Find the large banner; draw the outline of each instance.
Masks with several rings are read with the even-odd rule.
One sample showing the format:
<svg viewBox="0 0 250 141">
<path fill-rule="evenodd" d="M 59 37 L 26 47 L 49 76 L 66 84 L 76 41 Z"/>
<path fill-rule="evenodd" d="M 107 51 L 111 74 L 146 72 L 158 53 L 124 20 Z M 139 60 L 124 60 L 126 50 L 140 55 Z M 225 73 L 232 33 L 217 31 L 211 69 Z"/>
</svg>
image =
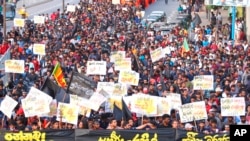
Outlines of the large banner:
<svg viewBox="0 0 250 141">
<path fill-rule="evenodd" d="M 71 82 L 68 89 L 69 93 L 79 95 L 77 96 L 83 97 L 87 99 L 89 99 L 93 93 L 93 89 L 96 87 L 96 83 L 90 78 L 85 75 L 77 73 L 73 73 L 72 75 L 73 75 L 71 79 Z"/>
<path fill-rule="evenodd" d="M 112 130 L 99 130 L 77 129 L 70 129 L 52 130 L 32 131 L 28 131 L 10 132 L 2 130 L 0 136 L 1 141 L 25 140 L 48 141 L 106 141 L 110 140 L 115 141 L 140 141 L 144 140 L 155 141 L 188 141 L 213 140 L 228 141 L 230 140 L 229 135 L 224 133 L 222 134 L 209 134 L 209 135 L 201 133 L 193 132 L 186 132 L 188 131 L 177 129 L 179 130 L 168 128 L 170 129 L 152 130 Z"/>
<path fill-rule="evenodd" d="M 250 6 L 250 1 L 248 0 L 205 0 L 205 5 L 210 5 L 225 6 L 233 6 L 242 7 L 246 7 Z"/>
</svg>

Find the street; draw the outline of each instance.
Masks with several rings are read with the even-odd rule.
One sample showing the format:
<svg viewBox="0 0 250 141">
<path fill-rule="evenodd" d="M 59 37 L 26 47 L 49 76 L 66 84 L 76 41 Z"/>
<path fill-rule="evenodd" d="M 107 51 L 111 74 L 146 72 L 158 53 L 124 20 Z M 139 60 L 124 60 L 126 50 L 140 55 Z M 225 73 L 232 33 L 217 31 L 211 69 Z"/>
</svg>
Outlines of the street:
<svg viewBox="0 0 250 141">
<path fill-rule="evenodd" d="M 170 17 L 170 19 L 174 17 L 174 16 L 177 12 L 177 10 L 179 2 L 176 0 L 169 0 L 167 5 L 166 3 L 165 5 L 165 0 L 159 0 L 149 6 L 146 10 L 145 12 L 145 16 L 149 15 L 152 11 L 165 11 L 169 20 Z M 27 13 L 28 13 L 29 19 L 31 19 L 36 15 L 44 13 L 48 13 L 50 14 L 56 10 L 57 9 L 61 9 L 62 7 L 62 1 L 58 2 L 58 0 L 52 0 L 52 1 L 31 7 L 26 9 Z M 6 27 L 7 25 L 7 31 L 9 31 L 13 26 L 13 21 L 11 20 L 12 21 L 7 21 Z M 67 5 L 67 3 L 72 4 L 76 4 L 79 2 L 75 0 L 65 0 L 65 5 Z M 17 11 L 22 7 L 22 3 L 21 1 L 17 3 L 17 7 L 16 11 Z M 20 14 L 16 14 L 16 18 L 20 18 Z"/>
<path fill-rule="evenodd" d="M 36 15 L 44 13 L 48 13 L 50 14 L 56 10 L 57 9 L 62 9 L 62 0 L 58 1 L 60 0 L 51 0 L 53 1 L 49 1 L 49 2 L 34 6 L 26 9 L 27 13 L 28 13 L 29 19 L 31 19 Z M 6 27 L 7 25 L 7 31 L 9 31 L 13 26 L 13 21 L 11 20 L 12 21 L 7 21 Z M 74 0 L 65 0 L 65 5 L 67 5 L 67 3 L 72 4 L 77 4 L 78 1 Z M 22 7 L 22 3 L 21 1 L 17 3 L 17 7 L 16 12 Z M 20 18 L 20 15 L 18 14 L 16 14 L 16 18 Z"/>
</svg>

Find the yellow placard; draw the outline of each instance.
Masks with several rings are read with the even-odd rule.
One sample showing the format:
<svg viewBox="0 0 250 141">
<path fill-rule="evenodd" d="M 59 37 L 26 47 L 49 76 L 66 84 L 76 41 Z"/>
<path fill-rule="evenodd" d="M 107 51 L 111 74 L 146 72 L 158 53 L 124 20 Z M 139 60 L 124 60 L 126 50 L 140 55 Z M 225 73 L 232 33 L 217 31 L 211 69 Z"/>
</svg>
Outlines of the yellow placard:
<svg viewBox="0 0 250 141">
<path fill-rule="evenodd" d="M 115 52 L 111 52 L 110 59 L 111 62 L 115 62 L 123 59 L 127 56 L 125 56 L 125 51 L 117 51 Z"/>
<path fill-rule="evenodd" d="M 150 115 L 157 114 L 157 102 L 156 98 L 158 97 L 148 96 L 144 94 L 140 94 L 140 95 L 134 97 L 131 104 L 131 111 L 133 111 L 133 112 L 145 115 Z"/>
<path fill-rule="evenodd" d="M 5 72 L 14 73 L 24 73 L 24 60 L 6 60 L 5 63 Z"/>
<path fill-rule="evenodd" d="M 25 23 L 25 20 L 24 19 L 14 18 L 14 26 L 17 27 L 24 27 Z"/>
<path fill-rule="evenodd" d="M 196 90 L 213 90 L 214 88 L 214 82 L 213 75 L 201 75 L 199 76 L 195 76 L 193 82 L 193 89 Z"/>
<path fill-rule="evenodd" d="M 34 44 L 33 47 L 33 53 L 39 55 L 46 55 L 45 48 L 45 44 Z"/>
<path fill-rule="evenodd" d="M 126 59 L 116 61 L 115 64 L 115 70 L 131 70 L 131 59 L 130 58 L 126 58 Z"/>
<path fill-rule="evenodd" d="M 139 80 L 139 73 L 138 73 L 134 71 L 120 71 L 119 76 L 119 83 L 132 85 L 137 86 L 138 86 Z"/>
<path fill-rule="evenodd" d="M 152 62 L 155 62 L 159 60 L 163 57 L 164 53 L 163 55 L 163 50 L 161 46 L 160 48 L 158 48 L 152 51 L 150 51 L 150 54 Z"/>
<path fill-rule="evenodd" d="M 78 121 L 78 115 L 79 107 L 73 104 L 68 104 L 59 102 L 58 107 L 57 119 L 59 122 L 60 118 L 62 118 L 62 122 L 64 122 L 76 125 Z"/>
</svg>

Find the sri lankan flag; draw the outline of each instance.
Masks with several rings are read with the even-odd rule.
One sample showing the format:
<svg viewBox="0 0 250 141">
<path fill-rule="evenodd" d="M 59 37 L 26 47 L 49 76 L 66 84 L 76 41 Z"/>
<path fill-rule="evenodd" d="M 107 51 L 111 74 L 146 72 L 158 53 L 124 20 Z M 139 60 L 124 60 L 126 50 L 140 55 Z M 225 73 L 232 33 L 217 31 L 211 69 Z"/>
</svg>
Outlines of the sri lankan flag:
<svg viewBox="0 0 250 141">
<path fill-rule="evenodd" d="M 185 37 L 183 43 L 181 50 L 181 55 L 183 58 L 183 54 L 189 52 L 190 50 L 188 43 Z"/>
<path fill-rule="evenodd" d="M 57 63 L 52 73 L 52 74 L 60 87 L 65 88 L 66 88 L 66 83 L 62 69 L 63 68 L 61 68 L 59 63 Z"/>
</svg>

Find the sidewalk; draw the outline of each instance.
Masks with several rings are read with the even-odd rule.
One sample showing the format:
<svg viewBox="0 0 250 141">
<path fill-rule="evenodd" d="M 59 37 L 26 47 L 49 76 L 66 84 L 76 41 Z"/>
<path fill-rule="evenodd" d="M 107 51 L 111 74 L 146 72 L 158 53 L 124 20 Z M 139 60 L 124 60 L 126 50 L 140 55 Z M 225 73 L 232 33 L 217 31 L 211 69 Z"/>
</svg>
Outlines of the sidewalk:
<svg viewBox="0 0 250 141">
<path fill-rule="evenodd" d="M 210 24 L 210 19 L 208 18 L 207 18 L 206 14 L 205 7 L 199 12 L 198 13 L 202 21 L 201 26 L 205 26 Z M 230 22 L 228 20 L 228 10 L 225 10 L 222 8 L 217 11 L 221 12 L 223 24 L 226 23 Z M 210 13 L 210 17 L 211 19 L 211 14 Z M 216 13 L 216 11 L 213 12 Z"/>
</svg>

